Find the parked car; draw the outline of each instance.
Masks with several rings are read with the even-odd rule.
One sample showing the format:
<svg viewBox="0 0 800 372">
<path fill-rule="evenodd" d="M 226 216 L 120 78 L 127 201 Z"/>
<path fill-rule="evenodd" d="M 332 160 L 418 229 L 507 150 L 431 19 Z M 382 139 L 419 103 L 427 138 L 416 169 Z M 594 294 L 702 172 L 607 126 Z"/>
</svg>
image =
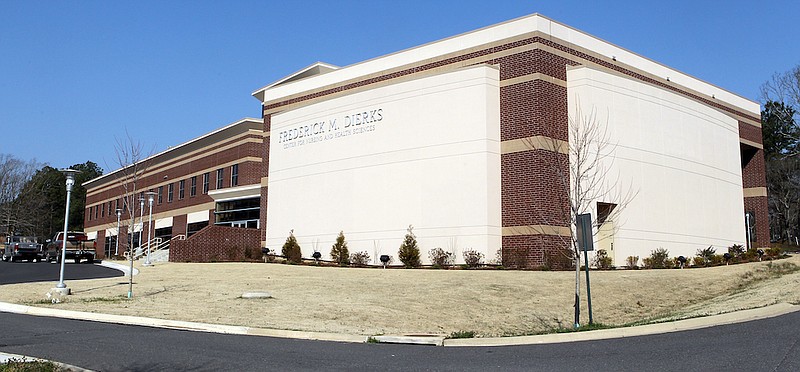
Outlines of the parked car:
<svg viewBox="0 0 800 372">
<path fill-rule="evenodd" d="M 82 259 L 90 263 L 94 262 L 96 255 L 96 241 L 88 239 L 86 233 L 80 232 L 67 232 L 65 256 L 66 259 L 73 259 L 75 263 L 80 263 Z M 63 232 L 58 232 L 53 238 L 47 241 L 46 256 L 47 262 L 60 262 L 62 255 L 61 250 L 64 245 Z"/>
<path fill-rule="evenodd" d="M 2 261 L 11 262 L 26 260 L 32 262 L 39 262 L 43 257 L 42 245 L 37 242 L 35 237 L 27 236 L 9 236 L 6 240 L 5 246 L 3 250 Z"/>
</svg>

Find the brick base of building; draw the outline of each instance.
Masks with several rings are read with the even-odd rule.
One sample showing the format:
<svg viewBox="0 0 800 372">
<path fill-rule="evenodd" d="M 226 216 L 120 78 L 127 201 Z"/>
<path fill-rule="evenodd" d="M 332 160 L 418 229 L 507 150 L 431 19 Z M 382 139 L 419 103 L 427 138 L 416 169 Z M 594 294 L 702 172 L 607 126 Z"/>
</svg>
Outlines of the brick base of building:
<svg viewBox="0 0 800 372">
<path fill-rule="evenodd" d="M 185 240 L 171 242 L 169 261 L 174 262 L 236 262 L 261 259 L 261 246 L 260 230 L 252 229 L 216 226 L 212 225 L 202 229 Z"/>
<path fill-rule="evenodd" d="M 504 236 L 503 241 L 502 258 L 503 266 L 516 269 L 530 269 L 563 270 L 574 268 L 572 252 L 569 246 L 568 236 L 567 238 L 549 235 L 521 235 L 517 236 Z"/>
</svg>

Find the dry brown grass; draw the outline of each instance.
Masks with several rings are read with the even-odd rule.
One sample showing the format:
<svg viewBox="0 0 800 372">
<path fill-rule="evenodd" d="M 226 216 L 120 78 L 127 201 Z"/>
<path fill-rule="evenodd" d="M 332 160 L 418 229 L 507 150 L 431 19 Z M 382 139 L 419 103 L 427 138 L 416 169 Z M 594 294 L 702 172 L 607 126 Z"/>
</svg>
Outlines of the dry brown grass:
<svg viewBox="0 0 800 372">
<path fill-rule="evenodd" d="M 121 278 L 69 281 L 73 294 L 57 305 L 46 302 L 44 297 L 54 283 L 15 284 L 0 287 L 0 301 L 62 309 L 255 327 L 368 335 L 385 334 L 449 334 L 456 331 L 474 331 L 478 337 L 540 333 L 571 325 L 573 317 L 574 272 L 507 271 L 499 270 L 446 270 L 362 269 L 254 263 L 162 263 L 152 267 L 139 267 L 142 273 L 134 278 L 134 299 L 127 299 L 127 279 Z M 783 302 L 800 303 L 800 270 L 800 255 L 774 263 L 754 263 L 701 269 L 592 271 L 591 276 L 592 303 L 595 322 L 611 325 L 721 313 Z M 274 296 L 270 299 L 241 299 L 243 292 L 268 291 Z M 586 323 L 585 278 L 581 275 L 582 305 L 582 322 Z"/>
</svg>

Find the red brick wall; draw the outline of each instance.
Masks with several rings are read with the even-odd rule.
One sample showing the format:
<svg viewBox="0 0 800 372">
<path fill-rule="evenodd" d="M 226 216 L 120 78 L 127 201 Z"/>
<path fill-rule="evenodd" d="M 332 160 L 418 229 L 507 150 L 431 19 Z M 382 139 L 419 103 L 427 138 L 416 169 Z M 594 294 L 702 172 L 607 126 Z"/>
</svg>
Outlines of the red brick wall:
<svg viewBox="0 0 800 372">
<path fill-rule="evenodd" d="M 560 163 L 566 165 L 568 155 L 542 150 L 527 151 L 505 154 L 501 156 L 502 220 L 502 226 L 546 225 L 555 226 L 569 226 L 565 220 L 563 211 L 568 210 L 567 190 L 561 182 L 562 178 L 555 174 L 554 165 Z M 566 178 L 562 180 L 568 184 L 570 179 Z"/>
<path fill-rule="evenodd" d="M 770 241 L 768 204 L 767 197 L 761 196 L 759 197 L 750 197 L 744 199 L 745 211 L 754 213 L 756 221 L 756 237 L 758 246 L 764 247 L 769 245 Z M 765 166 L 764 149 L 759 149 L 751 159 L 742 167 L 743 188 L 751 188 L 766 187 Z M 742 121 L 739 121 L 739 137 L 762 145 L 762 129 Z"/>
<path fill-rule="evenodd" d="M 739 129 L 739 137 L 747 140 L 761 144 L 762 142 L 762 129 L 743 121 L 739 121 L 738 127 Z"/>
<path fill-rule="evenodd" d="M 530 82 L 525 82 L 502 87 L 500 91 L 501 123 L 501 141 L 503 141 L 540 135 L 566 141 L 568 137 L 567 88 L 543 81 L 537 80 Z"/>
<path fill-rule="evenodd" d="M 746 164 L 742 170 L 743 184 L 743 188 L 766 187 L 765 168 L 765 162 L 763 150 L 759 149 L 750 161 Z"/>
<path fill-rule="evenodd" d="M 768 208 L 767 197 L 763 196 L 759 197 L 753 197 L 745 198 L 744 201 L 745 211 L 754 213 L 755 218 L 756 236 L 755 236 L 758 247 L 767 247 L 770 243 L 770 229 L 768 217 Z"/>
<path fill-rule="evenodd" d="M 96 257 L 99 259 L 104 259 L 106 258 L 105 253 L 105 230 L 98 231 L 95 241 L 96 243 L 95 249 Z"/>
<path fill-rule="evenodd" d="M 260 233 L 258 229 L 250 229 L 218 226 L 212 225 L 201 230 L 185 240 L 173 240 L 170 247 L 169 260 L 173 262 L 208 262 L 241 261 L 247 259 L 245 250 L 249 250 L 250 258 L 256 259 L 260 258 Z"/>
<path fill-rule="evenodd" d="M 265 241 L 267 236 L 265 234 L 267 223 L 268 188 L 266 186 L 262 186 L 261 191 L 261 208 L 260 221 L 261 239 Z M 261 177 L 268 177 L 269 165 L 270 136 L 265 138 L 264 142 L 264 146 L 262 146 L 263 156 L 263 160 L 261 166 Z M 264 119 L 264 133 L 271 133 L 271 114 L 264 114 L 263 121 Z"/>
<path fill-rule="evenodd" d="M 747 197 L 744 199 L 745 211 L 754 213 L 756 221 L 756 236 L 758 245 L 762 247 L 769 246 L 770 241 L 769 222 L 768 203 L 766 195 L 759 197 Z M 766 187 L 765 170 L 765 162 L 763 154 L 763 150 L 758 150 L 754 157 L 748 162 L 742 170 L 743 184 L 744 188 Z"/>
<path fill-rule="evenodd" d="M 574 266 L 568 255 L 571 251 L 568 249 L 569 245 L 569 237 L 563 237 L 548 235 L 522 235 L 518 236 L 503 236 L 502 241 L 503 246 L 502 255 L 503 266 L 521 269 L 538 269 L 542 268 L 551 269 L 567 269 Z"/>
<path fill-rule="evenodd" d="M 186 213 L 181 215 L 173 216 L 172 227 L 172 236 L 174 237 L 178 235 L 185 235 L 187 231 L 187 217 Z M 212 221 L 214 220 L 209 220 Z"/>
<path fill-rule="evenodd" d="M 171 168 L 176 162 L 172 161 L 148 168 L 146 173 L 150 175 L 140 179 L 136 186 L 139 191 L 148 191 L 152 188 L 156 193 L 158 185 L 163 185 L 163 199 L 161 204 L 154 203 L 154 213 L 188 207 L 206 203 L 213 202 L 212 198 L 202 192 L 203 182 L 203 173 L 195 174 L 206 169 L 209 173 L 209 190 L 216 190 L 216 169 L 223 169 L 223 188 L 230 188 L 231 174 L 231 167 L 225 164 L 247 157 L 262 158 L 264 155 L 261 143 L 247 143 L 210 155 L 197 155 L 188 162 Z M 104 201 L 103 206 L 107 208 L 107 199 L 118 197 L 124 194 L 124 189 L 120 184 L 106 191 L 87 196 L 85 224 L 86 228 L 106 224 L 112 224 L 116 227 L 116 216 L 113 211 L 113 204 L 111 214 L 88 221 L 88 209 L 97 205 L 99 201 Z M 261 162 L 245 161 L 239 163 L 239 185 L 245 185 L 260 184 L 262 169 Z M 197 175 L 197 192 L 195 196 L 191 196 L 191 175 Z M 211 151 L 240 140 L 240 139 L 218 143 L 206 150 Z M 179 184 L 180 180 L 185 180 L 185 195 L 184 199 L 179 199 Z M 168 187 L 169 183 L 174 184 L 173 202 L 168 202 Z M 263 139 L 260 135 L 253 134 L 246 137 L 251 138 Z"/>
</svg>

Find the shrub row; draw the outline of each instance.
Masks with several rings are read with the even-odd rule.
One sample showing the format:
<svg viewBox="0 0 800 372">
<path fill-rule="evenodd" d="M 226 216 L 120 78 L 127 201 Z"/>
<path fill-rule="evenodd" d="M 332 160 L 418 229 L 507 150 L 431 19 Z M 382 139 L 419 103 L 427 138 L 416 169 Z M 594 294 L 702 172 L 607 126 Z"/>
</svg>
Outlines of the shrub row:
<svg viewBox="0 0 800 372">
<path fill-rule="evenodd" d="M 350 253 L 342 230 L 340 232 L 331 248 L 330 255 L 332 262 L 342 266 L 352 265 L 357 266 L 368 266 L 371 257 L 366 251 Z M 406 268 L 421 267 L 420 251 L 412 226 L 409 226 L 403 241 L 398 251 L 398 258 Z M 286 240 L 281 251 L 282 256 L 290 263 L 302 263 L 301 250 L 292 230 Z M 455 255 L 438 247 L 429 251 L 429 258 L 434 268 L 442 268 L 454 265 Z M 483 262 L 484 254 L 474 250 L 465 250 L 463 256 L 466 266 L 472 268 L 480 266 Z M 315 260 L 319 258 L 319 253 L 315 252 L 314 256 Z M 270 262 L 272 257 L 268 256 Z"/>
<path fill-rule="evenodd" d="M 690 266 L 695 267 L 703 267 L 718 266 L 724 264 L 760 261 L 764 259 L 770 260 L 784 257 L 783 251 L 779 248 L 754 248 L 746 249 L 740 245 L 736 244 L 727 248 L 727 252 L 719 255 L 713 245 L 703 249 L 698 249 L 694 257 L 687 257 L 681 256 L 670 258 L 667 249 L 661 248 L 651 251 L 650 256 L 642 259 L 642 268 L 649 269 L 658 269 L 681 268 Z M 637 269 L 641 267 L 638 264 L 639 256 L 627 256 L 625 267 L 629 269 Z M 596 262 L 597 268 L 602 268 L 600 264 Z"/>
</svg>

